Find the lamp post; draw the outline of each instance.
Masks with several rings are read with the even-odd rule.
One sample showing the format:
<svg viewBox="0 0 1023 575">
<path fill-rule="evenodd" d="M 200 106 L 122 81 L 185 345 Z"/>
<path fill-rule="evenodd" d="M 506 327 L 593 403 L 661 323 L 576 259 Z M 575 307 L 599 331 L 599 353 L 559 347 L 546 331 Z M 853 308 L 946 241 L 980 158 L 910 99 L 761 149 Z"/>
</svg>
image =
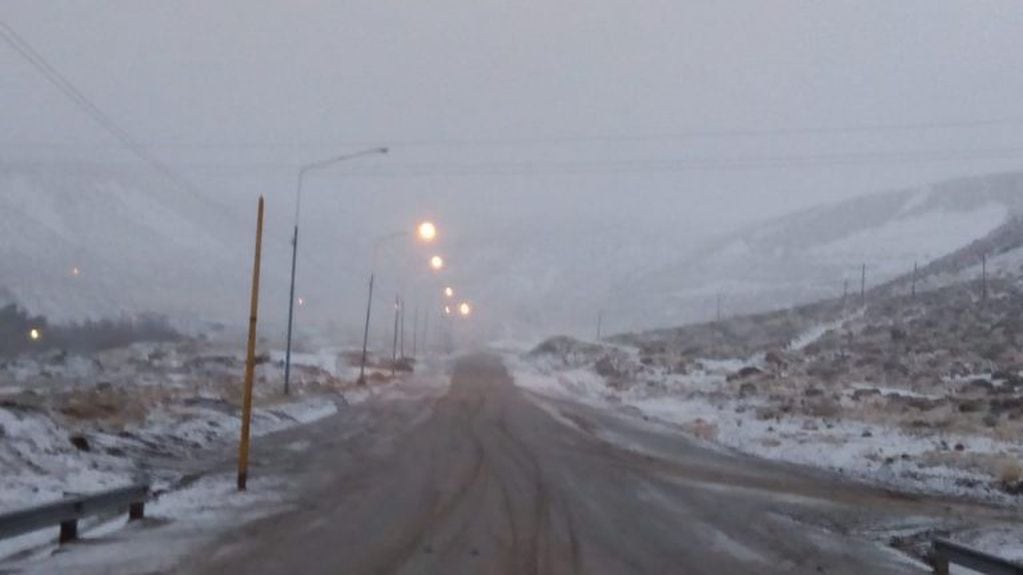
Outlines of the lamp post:
<svg viewBox="0 0 1023 575">
<path fill-rule="evenodd" d="M 292 243 L 292 254 L 288 314 L 286 353 L 284 391 L 286 395 L 290 393 L 290 371 L 293 325 L 293 316 L 295 296 L 295 283 L 297 259 L 297 251 L 299 220 L 302 192 L 305 176 L 312 171 L 322 169 L 341 162 L 365 156 L 387 154 L 388 150 L 385 146 L 330 158 L 301 166 L 298 173 L 297 184 L 294 229 Z"/>
<path fill-rule="evenodd" d="M 394 305 L 395 313 L 393 336 L 392 353 L 392 360 L 391 367 L 392 377 L 396 374 L 397 360 L 398 333 L 399 325 L 399 316 L 401 305 L 400 296 L 396 296 Z"/>
</svg>

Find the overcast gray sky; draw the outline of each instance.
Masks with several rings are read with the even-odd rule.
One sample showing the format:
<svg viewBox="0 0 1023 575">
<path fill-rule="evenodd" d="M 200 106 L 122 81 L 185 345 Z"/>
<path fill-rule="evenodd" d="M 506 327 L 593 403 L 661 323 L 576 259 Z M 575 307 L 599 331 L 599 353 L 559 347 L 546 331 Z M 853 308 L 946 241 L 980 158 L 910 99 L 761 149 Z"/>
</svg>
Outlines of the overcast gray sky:
<svg viewBox="0 0 1023 575">
<path fill-rule="evenodd" d="M 431 171 L 445 175 L 457 163 L 497 164 L 570 160 L 611 164 L 596 179 L 602 189 L 665 189 L 713 204 L 766 198 L 789 205 L 820 201 L 950 173 L 985 171 L 1018 161 L 915 161 L 892 166 L 889 158 L 844 167 L 826 163 L 795 169 L 665 171 L 648 163 L 690 159 L 919 151 L 987 150 L 1023 146 L 1023 41 L 1023 7 L 1016 1 L 925 0 L 820 2 L 802 1 L 563 1 L 526 3 L 442 0 L 421 3 L 304 1 L 111 1 L 107 2 L 4 0 L 0 16 L 119 123 L 168 161 L 208 164 L 230 161 L 270 171 L 362 142 L 394 144 L 396 154 L 378 169 L 400 171 L 403 164 L 429 163 Z M 7 48 L 0 51 L 5 80 L 0 96 L 4 125 L 0 135 L 5 155 L 32 152 L 56 161 L 59 154 L 88 155 L 115 144 Z M 711 132 L 970 122 L 979 120 L 1016 120 L 996 126 L 834 134 L 629 140 L 649 136 Z M 548 140 L 609 136 L 603 141 L 473 146 L 452 144 L 452 140 Z M 422 178 L 407 176 L 388 181 L 387 189 L 423 188 Z M 737 218 L 761 211 L 740 209 Z"/>
<path fill-rule="evenodd" d="M 330 243 L 337 227 L 364 234 L 395 228 L 422 214 L 432 214 L 463 237 L 483 237 L 495 227 L 565 225 L 582 233 L 601 228 L 684 229 L 695 238 L 809 205 L 954 176 L 1023 167 L 1023 8 L 1019 1 L 915 0 L 581 1 L 514 2 L 438 0 L 428 2 L 336 1 L 115 1 L 3 0 L 0 17 L 95 103 L 156 155 L 230 207 L 257 193 L 267 193 L 272 213 L 289 213 L 295 165 L 367 145 L 391 145 L 391 157 L 372 160 L 319 177 L 310 195 L 308 207 L 313 242 Z M 83 160 L 129 165 L 139 164 L 5 44 L 0 44 L 0 160 L 59 164 Z"/>
</svg>

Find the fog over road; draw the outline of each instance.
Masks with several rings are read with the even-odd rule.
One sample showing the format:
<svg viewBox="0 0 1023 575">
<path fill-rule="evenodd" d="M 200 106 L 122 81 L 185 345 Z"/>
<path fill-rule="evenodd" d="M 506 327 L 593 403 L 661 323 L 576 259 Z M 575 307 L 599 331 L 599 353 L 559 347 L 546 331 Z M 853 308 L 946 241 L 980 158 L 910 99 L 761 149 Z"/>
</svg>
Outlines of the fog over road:
<svg viewBox="0 0 1023 575">
<path fill-rule="evenodd" d="M 300 480 L 300 502 L 293 510 L 245 525 L 196 554 L 180 570 L 190 573 L 576 573 L 599 574 L 648 573 L 722 574 L 727 573 L 925 573 L 923 567 L 851 533 L 878 522 L 912 516 L 986 512 L 985 508 L 909 497 L 851 484 L 828 474 L 741 457 L 702 446 L 652 423 L 568 402 L 536 398 L 515 387 L 508 371 L 496 355 L 472 355 L 456 362 L 448 391 L 406 400 L 370 401 L 316 425 L 268 438 L 255 455 L 262 472 L 286 471 Z M 281 448 L 298 440 L 312 442 L 305 452 Z"/>
</svg>

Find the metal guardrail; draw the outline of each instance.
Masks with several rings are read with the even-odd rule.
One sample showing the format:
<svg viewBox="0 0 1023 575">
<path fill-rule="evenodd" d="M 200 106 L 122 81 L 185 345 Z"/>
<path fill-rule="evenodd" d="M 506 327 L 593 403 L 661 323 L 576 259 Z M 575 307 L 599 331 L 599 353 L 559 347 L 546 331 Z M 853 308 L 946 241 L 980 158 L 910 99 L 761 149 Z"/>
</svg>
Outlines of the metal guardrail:
<svg viewBox="0 0 1023 575">
<path fill-rule="evenodd" d="M 986 575 L 1023 575 L 1023 565 L 968 547 L 943 539 L 937 539 L 932 542 L 932 564 L 935 575 L 950 575 L 950 564 L 955 564 Z"/>
<path fill-rule="evenodd" d="M 130 521 L 144 518 L 144 505 L 150 494 L 149 484 L 138 484 L 130 486 L 93 494 L 67 498 L 62 500 L 0 515 L 0 539 L 16 536 L 56 525 L 60 526 L 59 543 L 66 543 L 78 538 L 78 521 L 87 517 L 112 511 L 128 509 Z"/>
</svg>

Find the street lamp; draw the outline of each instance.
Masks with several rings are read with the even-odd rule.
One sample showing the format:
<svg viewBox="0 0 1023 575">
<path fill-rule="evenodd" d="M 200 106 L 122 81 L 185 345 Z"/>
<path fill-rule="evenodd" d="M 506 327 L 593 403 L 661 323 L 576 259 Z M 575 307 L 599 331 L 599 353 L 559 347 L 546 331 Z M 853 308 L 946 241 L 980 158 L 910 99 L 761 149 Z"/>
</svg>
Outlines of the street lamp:
<svg viewBox="0 0 1023 575">
<path fill-rule="evenodd" d="M 378 250 L 383 243 L 407 236 L 408 232 L 402 231 L 378 237 L 374 242 L 366 312 L 366 318 L 364 328 L 364 335 L 360 365 L 360 373 L 357 383 L 361 385 L 365 383 L 365 370 L 367 358 L 368 342 L 368 334 L 371 317 L 373 293 Z M 417 237 L 424 242 L 431 242 L 436 238 L 437 228 L 432 222 L 424 221 L 417 226 Z"/>
<path fill-rule="evenodd" d="M 335 157 L 307 164 L 301 167 L 298 172 L 294 228 L 292 243 L 293 247 L 292 256 L 288 316 L 285 372 L 284 393 L 288 394 L 290 390 L 290 364 L 292 340 L 294 302 L 295 304 L 295 282 L 297 259 L 297 249 L 300 209 L 303 185 L 305 177 L 311 171 L 322 169 L 341 162 L 365 156 L 387 154 L 389 150 L 385 147 L 380 147 Z"/>
<path fill-rule="evenodd" d="M 424 221 L 418 225 L 418 235 L 420 239 L 428 242 L 433 240 L 436 238 L 437 232 L 436 226 L 430 221 Z"/>
<path fill-rule="evenodd" d="M 433 270 L 438 271 L 443 269 L 445 263 L 442 257 L 438 255 L 434 255 L 430 260 L 430 266 Z"/>
<path fill-rule="evenodd" d="M 464 318 L 470 315 L 472 311 L 471 305 L 467 302 L 462 302 L 459 306 L 459 312 Z"/>
<path fill-rule="evenodd" d="M 38 341 L 42 336 L 41 331 L 36 328 L 31 328 L 28 334 L 29 339 L 33 341 Z"/>
<path fill-rule="evenodd" d="M 454 291 L 452 287 L 445 287 L 444 291 L 444 295 L 448 298 L 452 298 L 454 295 Z"/>
</svg>

